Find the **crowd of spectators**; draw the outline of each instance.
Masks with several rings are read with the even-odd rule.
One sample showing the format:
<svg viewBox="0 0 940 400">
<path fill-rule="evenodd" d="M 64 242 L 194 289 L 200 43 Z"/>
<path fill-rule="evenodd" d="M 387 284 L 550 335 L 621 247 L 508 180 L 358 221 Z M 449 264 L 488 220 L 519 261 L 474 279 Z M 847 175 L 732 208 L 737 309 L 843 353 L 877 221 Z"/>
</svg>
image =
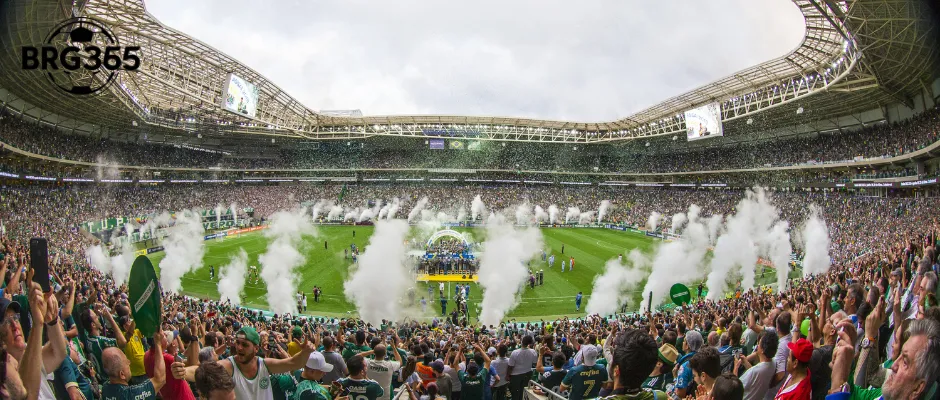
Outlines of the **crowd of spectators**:
<svg viewBox="0 0 940 400">
<path fill-rule="evenodd" d="M 241 146 L 242 150 L 215 152 L 155 143 L 144 140 L 124 142 L 56 131 L 53 127 L 28 122 L 12 115 L 0 115 L 0 141 L 30 152 L 62 159 L 104 164 L 165 167 L 261 169 L 448 168 L 583 172 L 668 173 L 828 163 L 897 156 L 918 150 L 937 142 L 940 126 L 940 111 L 931 109 L 902 122 L 873 124 L 855 131 L 792 136 L 768 140 L 743 140 L 739 137 L 711 139 L 707 141 L 689 142 L 682 140 L 635 140 L 623 143 L 593 145 L 487 142 L 481 145 L 479 150 L 433 150 L 422 140 L 394 138 L 354 141 L 324 141 L 314 147 L 288 138 L 276 146 L 268 143 Z"/>
<path fill-rule="evenodd" d="M 933 198 L 887 198 L 835 192 L 776 192 L 771 195 L 783 218 L 799 225 L 812 203 L 819 206 L 831 232 L 833 268 L 824 275 L 793 281 L 785 293 L 750 291 L 718 303 L 699 299 L 680 310 L 598 316 L 575 315 L 550 321 L 507 321 L 495 326 L 460 325 L 431 317 L 369 325 L 356 318 L 308 318 L 292 315 L 265 316 L 258 312 L 210 300 L 171 295 L 163 296 L 163 328 L 146 338 L 136 326 L 125 286 L 117 287 L 109 277 L 89 267 L 83 249 L 95 239 L 76 228 L 78 222 L 232 203 L 255 209 L 257 219 L 301 203 L 342 197 L 345 207 L 368 207 L 370 202 L 400 200 L 403 215 L 424 196 L 430 208 L 456 216 L 478 194 L 490 210 L 513 209 L 518 203 L 560 207 L 562 220 L 568 207 L 594 211 L 602 199 L 614 204 L 606 221 L 644 226 L 653 210 L 668 216 L 697 204 L 704 215 L 732 213 L 744 192 L 736 190 L 622 189 L 601 187 L 389 185 L 317 186 L 182 185 L 142 186 L 54 185 L 5 186 L 0 193 L 0 275 L 4 277 L 0 330 L 0 398 L 133 399 L 275 399 L 522 399 L 525 390 L 550 391 L 575 400 L 609 395 L 616 400 L 682 398 L 708 399 L 935 398 L 940 365 L 940 310 L 937 306 L 937 201 Z M 36 235 L 49 238 L 53 291 L 45 294 L 31 275 L 28 240 Z M 531 380 L 540 384 L 536 389 L 525 389 Z"/>
</svg>

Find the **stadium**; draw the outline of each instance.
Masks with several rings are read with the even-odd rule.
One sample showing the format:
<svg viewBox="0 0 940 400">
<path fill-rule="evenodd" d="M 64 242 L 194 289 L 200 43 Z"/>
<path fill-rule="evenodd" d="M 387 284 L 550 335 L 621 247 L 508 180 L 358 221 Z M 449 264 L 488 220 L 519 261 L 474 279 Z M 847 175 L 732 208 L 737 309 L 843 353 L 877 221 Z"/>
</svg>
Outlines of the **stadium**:
<svg viewBox="0 0 940 400">
<path fill-rule="evenodd" d="M 934 2 L 915 0 L 797 0 L 782 2 L 804 28 L 799 44 L 785 53 L 623 116 L 598 122 L 470 115 L 369 115 L 359 110 L 326 110 L 290 94 L 307 90 L 304 82 L 270 76 L 159 19 L 143 0 L 1 0 L 0 9 L 0 264 L 4 279 L 0 335 L 5 355 L 4 398 L 161 398 L 300 398 L 310 390 L 327 399 L 477 398 L 488 399 L 644 398 L 831 398 L 938 398 L 940 331 L 937 284 L 938 180 L 940 176 L 940 11 Z M 367 71 L 384 74 L 378 61 Z M 914 369 L 897 366 L 907 356 Z"/>
</svg>

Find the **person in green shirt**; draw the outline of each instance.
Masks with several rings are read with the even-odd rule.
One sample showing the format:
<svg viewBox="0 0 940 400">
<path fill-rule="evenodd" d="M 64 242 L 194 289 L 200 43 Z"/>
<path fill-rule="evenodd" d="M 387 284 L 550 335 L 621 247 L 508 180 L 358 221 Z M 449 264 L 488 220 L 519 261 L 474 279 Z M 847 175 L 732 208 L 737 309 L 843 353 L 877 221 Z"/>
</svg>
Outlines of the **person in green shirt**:
<svg viewBox="0 0 940 400">
<path fill-rule="evenodd" d="M 662 345 L 658 351 L 658 361 L 654 369 L 642 384 L 642 388 L 665 391 L 666 386 L 673 383 L 672 370 L 678 357 L 678 351 L 670 344 L 667 343 Z"/>
<path fill-rule="evenodd" d="M 485 393 L 485 387 L 489 382 L 489 369 L 491 361 L 489 357 L 479 344 L 474 344 L 473 360 L 466 364 L 466 371 L 458 371 L 458 377 L 462 386 L 460 398 L 463 400 L 483 400 Z M 467 358 L 462 352 L 455 360 L 455 365 Z"/>
<path fill-rule="evenodd" d="M 376 400 L 384 394 L 384 388 L 377 382 L 367 378 L 366 358 L 358 354 L 351 357 L 347 362 L 347 366 L 349 373 L 349 377 L 338 380 L 343 389 L 344 396 L 348 394 L 351 400 Z"/>
<path fill-rule="evenodd" d="M 562 381 L 561 390 L 569 392 L 569 399 L 574 400 L 588 399 L 597 397 L 603 384 L 608 378 L 608 374 L 606 368 L 596 365 L 596 361 L 600 352 L 595 345 L 583 345 L 581 351 L 583 363 L 570 369 L 565 377 Z"/>
<path fill-rule="evenodd" d="M 127 341 L 120 327 L 111 314 L 109 310 L 103 309 L 100 303 L 97 308 L 97 312 L 89 308 L 83 310 L 80 316 L 82 326 L 87 333 L 86 351 L 91 354 L 93 360 L 98 371 L 102 372 L 104 380 L 108 378 L 107 371 L 103 366 L 103 361 L 102 359 L 104 350 L 111 347 L 117 347 L 122 349 L 127 345 Z M 112 330 L 115 334 L 115 338 L 111 338 L 102 336 L 103 328 L 100 322 L 99 314 L 105 317 L 110 325 Z"/>
<path fill-rule="evenodd" d="M 333 370 L 333 366 L 326 361 L 322 353 L 318 352 L 311 353 L 301 375 L 303 379 L 298 385 L 291 400 L 332 400 L 332 396 L 327 388 L 318 383 L 326 373 Z"/>
<path fill-rule="evenodd" d="M 103 368 L 110 380 L 101 388 L 102 400 L 121 400 L 128 399 L 143 400 L 156 399 L 156 395 L 166 382 L 166 368 L 163 357 L 154 357 L 154 373 L 153 377 L 141 383 L 134 385 L 127 384 L 132 378 L 130 367 L 131 362 L 121 350 L 115 347 L 109 347 L 102 352 Z M 154 335 L 154 347 L 156 355 L 162 353 L 163 332 L 158 330 Z"/>
<path fill-rule="evenodd" d="M 345 341 L 344 345 L 344 349 L 342 353 L 343 359 L 348 361 L 350 358 L 362 352 L 370 351 L 371 349 L 366 342 L 366 336 L 365 332 L 360 330 L 356 332 L 353 338 L 354 342 Z"/>
</svg>

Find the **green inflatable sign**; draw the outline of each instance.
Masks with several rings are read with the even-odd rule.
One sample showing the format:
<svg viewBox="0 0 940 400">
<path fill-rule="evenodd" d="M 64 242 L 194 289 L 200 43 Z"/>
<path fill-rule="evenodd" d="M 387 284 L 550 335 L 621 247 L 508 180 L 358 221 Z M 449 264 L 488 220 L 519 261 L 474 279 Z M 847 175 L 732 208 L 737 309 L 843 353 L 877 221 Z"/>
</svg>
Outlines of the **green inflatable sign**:
<svg viewBox="0 0 940 400">
<path fill-rule="evenodd" d="M 670 296 L 673 302 L 678 306 L 685 306 L 690 304 L 691 298 L 691 294 L 687 286 L 680 283 L 677 283 L 671 287 L 670 292 Z"/>
<path fill-rule="evenodd" d="M 137 257 L 132 266 L 128 283 L 129 301 L 136 326 L 145 337 L 150 337 L 161 328 L 162 320 L 162 298 L 161 289 L 153 266 L 148 257 L 142 255 Z"/>
</svg>

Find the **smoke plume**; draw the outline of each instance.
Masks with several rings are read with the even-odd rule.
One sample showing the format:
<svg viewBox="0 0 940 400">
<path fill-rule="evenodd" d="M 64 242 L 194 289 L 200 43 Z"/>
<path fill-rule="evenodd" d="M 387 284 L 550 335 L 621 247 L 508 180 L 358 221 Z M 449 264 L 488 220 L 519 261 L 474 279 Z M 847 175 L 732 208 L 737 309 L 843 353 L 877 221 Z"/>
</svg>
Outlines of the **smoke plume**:
<svg viewBox="0 0 940 400">
<path fill-rule="evenodd" d="M 618 259 L 611 259 L 606 264 L 604 273 L 595 277 L 592 293 L 586 308 L 588 314 L 610 315 L 615 313 L 629 298 L 630 293 L 648 274 L 649 260 L 638 249 L 634 249 L 628 254 L 627 265 L 623 265 Z"/>
<path fill-rule="evenodd" d="M 415 218 L 421 216 L 421 212 L 426 206 L 428 202 L 428 197 L 422 197 L 416 204 L 409 213 L 407 221 L 411 222 L 415 220 Z"/>
<path fill-rule="evenodd" d="M 569 207 L 565 216 L 565 222 L 566 224 L 573 220 L 575 220 L 579 219 L 582 213 L 578 207 Z"/>
<path fill-rule="evenodd" d="M 480 321 L 486 325 L 498 325 L 504 317 L 517 303 L 517 294 L 530 274 L 526 262 L 537 255 L 541 249 L 543 242 L 541 232 L 538 228 L 530 227 L 518 229 L 507 222 L 505 217 L 494 213 L 486 225 L 486 238 L 481 256 L 479 275 L 479 282 L 483 288 L 483 297 Z"/>
<path fill-rule="evenodd" d="M 480 195 L 476 195 L 471 204 L 471 219 L 475 221 L 478 217 L 482 218 L 486 218 L 486 212 L 487 212 L 485 204 L 482 200 Z"/>
<path fill-rule="evenodd" d="M 537 205 L 535 207 L 535 212 L 534 217 L 537 224 L 545 223 L 549 221 L 549 214 L 545 212 L 545 211 L 541 206 Z"/>
<path fill-rule="evenodd" d="M 672 222 L 670 231 L 674 234 L 678 234 L 679 229 L 686 223 L 688 218 L 685 213 L 677 213 L 672 216 Z"/>
<path fill-rule="evenodd" d="M 531 225 L 533 217 L 532 210 L 532 206 L 524 202 L 524 203 L 517 205 L 515 209 L 515 223 L 518 225 Z"/>
<path fill-rule="evenodd" d="M 261 268 L 260 274 L 267 288 L 267 301 L 271 311 L 276 314 L 296 313 L 296 286 L 294 269 L 305 263 L 306 258 L 298 249 L 302 244 L 302 236 L 316 236 L 316 230 L 307 218 L 303 218 L 303 209 L 297 209 L 290 211 L 279 211 L 270 216 L 270 226 L 264 231 L 264 235 L 270 240 L 266 252 L 258 258 Z"/>
<path fill-rule="evenodd" d="M 662 214 L 658 212 L 654 211 L 653 211 L 650 216 L 647 223 L 647 227 L 649 231 L 655 231 L 657 228 L 662 217 Z"/>
<path fill-rule="evenodd" d="M 708 249 L 708 234 L 707 229 L 699 219 L 700 207 L 694 204 L 689 206 L 688 221 L 679 239 L 671 242 L 665 242 L 658 247 L 652 262 L 652 270 L 643 290 L 643 302 L 640 309 L 645 311 L 652 291 L 653 306 L 658 305 L 673 284 L 681 282 L 687 283 L 700 278 L 704 272 L 700 266 Z"/>
<path fill-rule="evenodd" d="M 588 211 L 580 213 L 578 217 L 579 222 L 577 223 L 582 224 L 589 224 L 593 222 L 594 221 L 595 211 L 591 210 L 593 211 Z"/>
<path fill-rule="evenodd" d="M 333 221 L 341 219 L 343 216 L 343 207 L 339 205 L 333 205 L 330 209 L 328 214 L 327 217 L 328 220 Z"/>
<path fill-rule="evenodd" d="M 830 241 L 828 229 L 825 220 L 821 217 L 819 208 L 815 205 L 811 205 L 809 214 L 802 228 L 800 237 L 801 239 L 800 244 L 804 252 L 803 265 L 803 273 L 804 277 L 825 273 L 830 267 L 830 257 L 829 253 Z"/>
<path fill-rule="evenodd" d="M 232 256 L 228 264 L 220 268 L 219 273 L 220 278 L 218 284 L 218 290 L 220 294 L 221 301 L 231 301 L 232 305 L 237 305 L 241 304 L 241 298 L 245 283 L 245 277 L 247 269 L 248 257 L 246 251 L 240 247 L 238 253 Z"/>
<path fill-rule="evenodd" d="M 99 244 L 86 249 L 86 254 L 92 267 L 99 271 L 105 275 L 110 275 L 116 286 L 120 286 L 127 282 L 132 264 L 136 257 L 132 245 L 128 239 L 127 241 L 122 241 L 121 253 L 114 256 L 109 256 L 106 252 Z"/>
<path fill-rule="evenodd" d="M 159 264 L 160 272 L 160 282 L 164 291 L 176 294 L 181 290 L 181 279 L 183 275 L 201 266 L 205 252 L 204 241 L 205 231 L 201 222 L 200 213 L 195 210 L 185 210 L 176 213 L 175 224 L 169 228 L 169 234 L 163 242 L 164 250 L 166 255 Z"/>
<path fill-rule="evenodd" d="M 549 221 L 551 224 L 555 224 L 559 222 L 559 209 L 556 205 L 552 204 L 553 205 L 550 205 L 548 209 L 549 217 Z"/>
<path fill-rule="evenodd" d="M 358 262 L 358 268 L 345 283 L 344 288 L 345 296 L 356 305 L 357 310 L 362 319 L 374 325 L 380 324 L 382 320 L 398 321 L 402 315 L 403 309 L 400 302 L 413 282 L 408 263 L 407 248 L 401 245 L 408 237 L 409 227 L 408 222 L 401 220 L 381 220 L 376 222 L 374 231 Z"/>
<path fill-rule="evenodd" d="M 600 224 L 607 215 L 608 211 L 611 206 L 611 201 L 609 200 L 603 200 L 600 204 L 600 205 L 597 212 L 598 219 L 597 217 L 597 222 Z"/>
</svg>

